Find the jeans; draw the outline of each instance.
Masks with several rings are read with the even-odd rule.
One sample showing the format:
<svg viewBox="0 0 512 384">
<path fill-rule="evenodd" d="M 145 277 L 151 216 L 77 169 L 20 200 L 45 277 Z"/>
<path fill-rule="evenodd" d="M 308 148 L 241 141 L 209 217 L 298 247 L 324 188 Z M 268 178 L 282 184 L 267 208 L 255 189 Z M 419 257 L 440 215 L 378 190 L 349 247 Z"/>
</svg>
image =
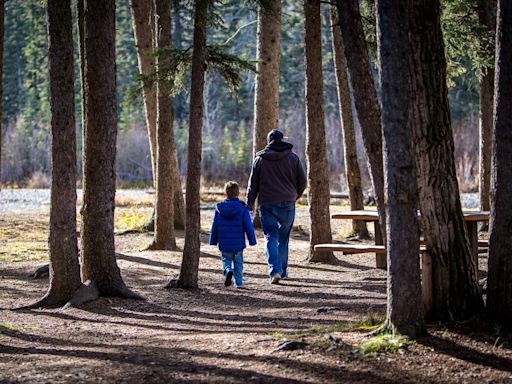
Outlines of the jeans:
<svg viewBox="0 0 512 384">
<path fill-rule="evenodd" d="M 265 237 L 265 254 L 269 270 L 269 274 L 271 277 L 276 274 L 280 274 L 283 278 L 287 276 L 289 236 L 293 225 L 295 214 L 295 202 L 281 202 L 279 203 L 271 203 L 260 206 L 259 210 L 262 227 Z"/>
<path fill-rule="evenodd" d="M 235 283 L 238 288 L 242 287 L 243 283 L 243 250 L 238 252 L 221 252 L 221 259 L 223 266 L 223 270 L 224 278 L 228 272 L 233 272 Z"/>
</svg>

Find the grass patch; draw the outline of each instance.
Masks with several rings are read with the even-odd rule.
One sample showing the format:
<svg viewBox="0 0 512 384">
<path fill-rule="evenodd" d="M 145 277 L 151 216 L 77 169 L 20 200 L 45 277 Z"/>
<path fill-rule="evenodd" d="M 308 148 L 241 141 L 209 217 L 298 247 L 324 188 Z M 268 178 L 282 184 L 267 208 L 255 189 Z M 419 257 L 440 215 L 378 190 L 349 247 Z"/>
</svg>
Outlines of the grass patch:
<svg viewBox="0 0 512 384">
<path fill-rule="evenodd" d="M 132 206 L 129 208 L 121 208 L 116 210 L 115 215 L 115 226 L 116 230 L 125 230 L 129 229 L 142 228 L 145 223 L 148 222 L 151 216 L 151 210 L 145 209 L 139 206 Z"/>
<path fill-rule="evenodd" d="M 48 224 L 47 217 L 39 216 L 31 216 L 33 217 L 0 220 L 0 249 L 0 262 L 7 262 L 40 261 L 48 258 Z"/>
<path fill-rule="evenodd" d="M 11 331 L 9 332 L 15 331 L 19 331 L 20 329 L 18 326 L 13 323 L 9 322 L 1 322 L 0 325 L 0 334 L 5 333 Z"/>
<path fill-rule="evenodd" d="M 379 354 L 391 352 L 404 352 L 407 348 L 409 343 L 410 343 L 409 339 L 401 335 L 388 333 L 383 333 L 372 337 L 364 341 L 357 346 L 357 350 L 362 354 L 366 356 L 375 356 Z"/>
</svg>

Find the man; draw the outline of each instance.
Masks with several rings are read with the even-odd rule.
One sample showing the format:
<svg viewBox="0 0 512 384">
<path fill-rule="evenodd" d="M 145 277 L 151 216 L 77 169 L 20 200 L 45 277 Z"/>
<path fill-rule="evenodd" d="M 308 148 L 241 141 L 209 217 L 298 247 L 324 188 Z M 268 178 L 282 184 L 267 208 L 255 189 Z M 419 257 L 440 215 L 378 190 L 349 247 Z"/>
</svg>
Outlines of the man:
<svg viewBox="0 0 512 384">
<path fill-rule="evenodd" d="M 292 151 L 293 145 L 283 141 L 284 135 L 274 128 L 267 136 L 268 145 L 261 151 L 256 154 L 253 164 L 247 191 L 247 203 L 249 210 L 253 211 L 256 198 L 258 198 L 260 218 L 265 238 L 265 254 L 269 270 L 270 284 L 278 284 L 280 279 L 287 277 L 289 235 L 291 231 L 295 215 L 295 202 L 305 190 L 307 182 L 305 172 L 297 155 Z"/>
</svg>

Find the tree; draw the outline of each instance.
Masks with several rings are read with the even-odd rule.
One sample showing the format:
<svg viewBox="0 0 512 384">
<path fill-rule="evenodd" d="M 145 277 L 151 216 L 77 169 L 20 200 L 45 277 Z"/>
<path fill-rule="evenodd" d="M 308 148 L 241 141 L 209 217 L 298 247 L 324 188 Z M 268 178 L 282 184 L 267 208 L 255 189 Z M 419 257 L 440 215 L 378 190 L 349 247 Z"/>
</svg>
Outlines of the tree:
<svg viewBox="0 0 512 384">
<path fill-rule="evenodd" d="M 140 298 L 140 296 L 129 290 L 124 283 L 116 261 L 114 239 L 115 179 L 115 164 L 117 129 L 115 74 L 116 67 L 115 52 L 115 0 L 85 0 L 84 13 L 84 82 L 85 108 L 84 113 L 86 129 L 84 139 L 84 197 L 83 197 L 81 238 L 83 263 L 82 268 L 82 279 L 90 282 L 89 286 L 95 288 L 99 295 Z"/>
<path fill-rule="evenodd" d="M 156 55 L 152 55 L 154 48 L 154 37 L 155 9 L 152 5 L 152 2 L 147 0 L 130 0 L 130 4 L 132 15 L 133 30 L 136 42 L 139 70 L 141 74 L 148 74 L 155 66 Z M 144 108 L 149 141 L 154 182 L 156 187 L 157 161 L 157 101 L 156 86 L 152 84 L 147 86 L 143 87 L 143 94 Z M 176 147 L 174 143 L 174 133 L 171 128 L 171 132 L 173 144 L 170 149 L 170 164 L 172 175 L 174 203 L 174 208 L 172 218 L 175 228 L 184 228 L 185 224 L 185 212 Z M 154 223 L 150 223 L 149 228 L 153 227 Z M 154 214 L 152 220 L 154 220 Z"/>
<path fill-rule="evenodd" d="M 345 172 L 349 192 L 350 210 L 364 210 L 363 194 L 361 176 L 357 155 L 355 132 L 351 98 L 346 69 L 346 62 L 340 28 L 338 29 L 339 21 L 334 8 L 330 13 L 332 26 L 331 30 L 332 38 L 333 62 L 335 71 L 339 110 L 341 125 L 343 136 L 344 160 Z M 369 234 L 366 225 L 365 221 L 354 220 L 352 225 L 354 234 L 363 239 L 369 238 Z"/>
<path fill-rule="evenodd" d="M 154 239 L 149 248 L 153 250 L 160 249 L 176 249 L 176 243 L 173 218 L 174 211 L 173 202 L 173 190 L 176 184 L 172 170 L 172 159 L 174 154 L 171 148 L 175 148 L 173 130 L 173 117 L 171 93 L 171 84 L 159 74 L 160 62 L 164 60 L 168 54 L 163 53 L 165 48 L 170 48 L 171 42 L 170 7 L 170 0 L 156 0 L 155 35 L 156 47 L 160 52 L 155 63 L 157 70 L 157 115 L 156 119 L 157 125 L 157 161 L 155 226 Z"/>
<path fill-rule="evenodd" d="M 336 0 L 345 55 L 357 113 L 361 126 L 362 137 L 366 155 L 380 219 L 381 231 L 385 239 L 385 228 L 384 185 L 382 147 L 381 114 L 370 66 L 369 56 L 364 34 L 358 0 Z M 385 259 L 377 258 L 377 267 L 384 268 L 386 263 Z"/>
<path fill-rule="evenodd" d="M 314 245 L 322 243 L 332 243 L 332 237 L 329 208 L 330 200 L 329 178 L 328 178 L 324 121 L 323 100 L 322 51 L 320 0 L 304 0 L 305 28 L 305 43 L 306 113 L 307 121 L 306 125 L 307 145 L 307 167 L 309 191 L 308 195 L 310 218 L 310 249 L 308 261 L 326 261 L 334 257 L 332 252 L 314 252 Z"/>
<path fill-rule="evenodd" d="M 447 93 L 445 52 L 440 23 L 440 5 L 438 0 L 417 0 L 410 28 L 411 44 L 418 47 L 413 54 L 415 75 L 411 86 L 419 107 L 415 109 L 414 139 L 416 152 L 421 218 L 421 225 L 432 261 L 433 307 L 430 317 L 447 320 L 457 320 L 481 313 L 483 303 L 477 279 L 477 268 L 471 254 L 459 197 L 459 190 L 455 170 L 454 149 Z"/>
<path fill-rule="evenodd" d="M 490 207 L 489 192 L 490 187 L 491 169 L 492 145 L 493 107 L 494 79 L 494 68 L 490 67 L 482 67 L 479 82 L 480 93 L 479 114 L 479 146 L 480 194 L 480 209 L 488 211 Z M 478 0 L 478 16 L 480 24 L 490 31 L 495 31 L 496 27 L 496 0 Z"/>
<path fill-rule="evenodd" d="M 417 215 L 417 192 L 416 171 L 412 135 L 413 125 L 418 123 L 412 110 L 417 107 L 410 78 L 415 69 L 411 59 L 412 51 L 418 47 L 409 45 L 408 22 L 412 12 L 411 1 L 400 7 L 395 0 L 377 0 L 378 46 L 380 69 L 380 80 L 382 92 L 382 117 L 384 144 L 385 185 L 387 236 L 388 282 L 387 286 L 388 298 L 386 327 L 412 337 L 425 333 L 422 308 L 419 257 L 419 229 Z"/>
<path fill-rule="evenodd" d="M 70 0 L 48 0 L 47 7 L 49 46 L 50 100 L 51 109 L 52 155 L 52 174 L 49 243 L 49 273 L 50 279 L 49 288 L 45 296 L 31 307 L 51 307 L 63 305 L 71 300 L 77 290 L 81 285 L 76 226 L 76 145 L 74 95 L 72 17 Z"/>
<path fill-rule="evenodd" d="M 3 66 L 4 44 L 4 15 L 5 7 L 4 0 L 0 0 L 0 189 L 1 187 L 2 178 L 1 169 L 2 147 L 3 128 L 2 130 L 3 122 L 3 103 L 1 102 L 3 99 Z"/>
<path fill-rule="evenodd" d="M 270 0 L 268 4 L 258 4 L 257 11 L 257 61 L 255 81 L 254 100 L 253 157 L 254 158 L 257 152 L 263 149 L 267 145 L 266 137 L 269 131 L 278 128 L 279 120 L 279 93 L 280 59 L 281 21 L 281 0 Z M 255 226 L 260 227 L 259 216 L 256 215 L 254 219 Z"/>
<path fill-rule="evenodd" d="M 512 113 L 510 106 L 512 99 L 512 2 L 504 0 L 499 0 L 498 7 L 496 46 L 496 81 L 494 119 L 494 128 L 491 189 L 491 213 L 489 243 L 488 280 L 488 293 L 487 304 L 489 312 L 499 321 L 509 325 L 512 318 L 512 276 L 510 272 L 512 268 L 512 239 L 510 235 L 512 211 L 511 197 L 512 187 L 510 181 L 512 177 Z"/>
<path fill-rule="evenodd" d="M 204 83 L 207 31 L 207 14 L 210 0 L 195 0 L 194 30 L 192 60 L 190 96 L 188 154 L 186 189 L 186 213 L 187 221 L 185 231 L 185 243 L 179 277 L 176 283 L 177 288 L 198 288 L 198 272 L 200 252 L 200 187 L 202 140 Z"/>
</svg>

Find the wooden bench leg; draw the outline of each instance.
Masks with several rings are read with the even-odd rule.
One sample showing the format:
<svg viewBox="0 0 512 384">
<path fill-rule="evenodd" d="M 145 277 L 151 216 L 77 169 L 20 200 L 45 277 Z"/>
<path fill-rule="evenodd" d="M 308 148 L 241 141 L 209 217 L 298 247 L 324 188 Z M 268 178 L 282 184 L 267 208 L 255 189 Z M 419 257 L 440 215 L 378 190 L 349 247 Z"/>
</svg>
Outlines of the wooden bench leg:
<svg viewBox="0 0 512 384">
<path fill-rule="evenodd" d="M 422 285 L 422 298 L 423 304 L 424 314 L 427 315 L 432 311 L 433 305 L 433 290 L 432 267 L 432 260 L 431 255 L 427 252 L 421 252 L 421 263 Z"/>
<path fill-rule="evenodd" d="M 376 253 L 376 268 L 386 270 L 387 268 L 387 254 L 385 253 Z M 375 244 L 378 245 L 383 245 L 384 243 L 382 234 L 379 221 L 374 221 L 374 228 Z"/>
</svg>

